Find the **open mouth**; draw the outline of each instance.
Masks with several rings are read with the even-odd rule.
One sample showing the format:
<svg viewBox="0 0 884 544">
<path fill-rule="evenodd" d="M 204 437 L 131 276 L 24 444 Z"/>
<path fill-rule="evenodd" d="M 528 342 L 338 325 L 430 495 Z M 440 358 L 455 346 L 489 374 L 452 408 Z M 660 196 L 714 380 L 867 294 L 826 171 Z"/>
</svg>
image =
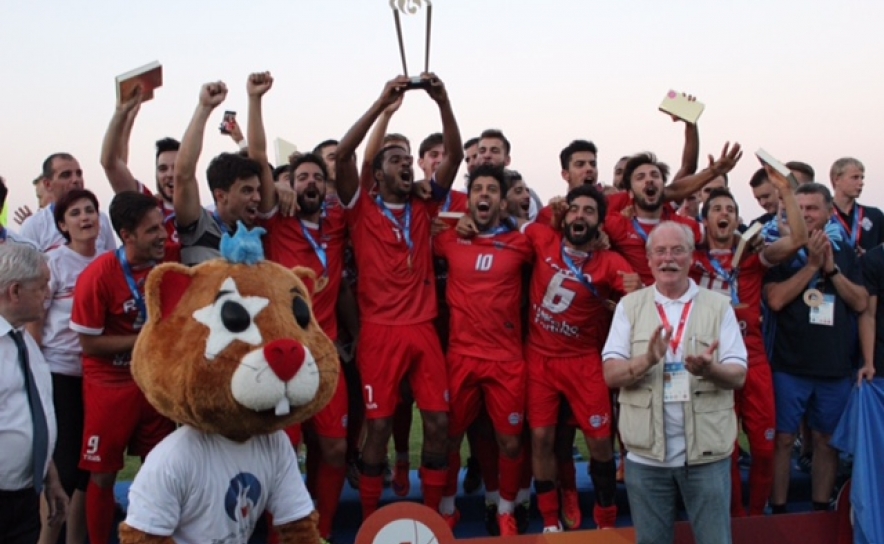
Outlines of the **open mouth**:
<svg viewBox="0 0 884 544">
<path fill-rule="evenodd" d="M 717 222 L 717 224 L 718 228 L 722 229 L 726 229 L 729 225 L 729 221 L 722 219 Z"/>
<path fill-rule="evenodd" d="M 587 226 L 583 223 L 575 223 L 571 225 L 571 227 L 572 233 L 576 235 L 581 235 L 587 232 Z"/>
<path fill-rule="evenodd" d="M 491 207 L 490 203 L 489 203 L 485 201 L 480 201 L 482 202 L 477 203 L 476 207 L 479 212 L 486 213 L 490 211 Z"/>
<path fill-rule="evenodd" d="M 665 264 L 667 265 L 662 265 L 659 269 L 660 271 L 667 272 L 677 272 L 681 269 L 679 267 L 673 264 Z"/>
<path fill-rule="evenodd" d="M 519 206 L 523 211 L 528 212 L 530 209 L 530 203 L 529 201 L 526 201 L 521 203 L 520 202 Z"/>
<path fill-rule="evenodd" d="M 651 198 L 655 197 L 658 193 L 658 191 L 656 187 L 649 187 L 644 190 L 644 195 L 649 198 Z"/>
<path fill-rule="evenodd" d="M 409 182 L 413 180 L 412 179 L 413 175 L 411 171 L 404 171 L 400 173 L 400 179 L 405 182 Z"/>
<path fill-rule="evenodd" d="M 319 193 L 317 189 L 313 187 L 310 187 L 304 191 L 304 197 L 308 199 L 315 199 L 319 197 Z"/>
</svg>

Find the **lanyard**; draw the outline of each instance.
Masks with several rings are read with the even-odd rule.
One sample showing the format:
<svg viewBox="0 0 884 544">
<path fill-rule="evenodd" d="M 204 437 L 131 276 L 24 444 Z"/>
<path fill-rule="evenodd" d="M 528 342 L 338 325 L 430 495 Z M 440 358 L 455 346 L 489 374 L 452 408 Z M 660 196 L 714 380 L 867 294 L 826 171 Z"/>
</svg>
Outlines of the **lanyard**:
<svg viewBox="0 0 884 544">
<path fill-rule="evenodd" d="M 230 234 L 230 230 L 227 224 L 223 222 L 218 213 L 217 210 L 212 212 L 212 215 L 219 228 L 223 234 Z"/>
<path fill-rule="evenodd" d="M 121 247 L 116 250 L 116 256 L 122 268 L 128 284 L 129 288 L 139 312 L 141 319 L 146 322 L 147 318 L 147 313 L 144 298 L 142 294 L 139 290 L 127 258 L 124 247 Z"/>
<path fill-rule="evenodd" d="M 446 198 L 443 205 L 441 209 L 442 212 L 448 212 L 450 209 L 452 201 L 452 197 L 450 189 L 446 196 Z"/>
<path fill-rule="evenodd" d="M 506 224 L 501 224 L 496 227 L 487 233 L 483 233 L 484 236 L 493 237 L 502 234 L 510 232 L 511 230 L 510 226 Z"/>
<path fill-rule="evenodd" d="M 632 221 L 635 230 L 639 235 L 646 244 L 648 239 L 648 234 L 641 225 L 637 218 L 633 218 Z"/>
<path fill-rule="evenodd" d="M 594 285 L 586 279 L 581 268 L 578 268 L 574 262 L 567 253 L 563 240 L 562 244 L 561 255 L 563 260 L 575 277 L 597 298 L 602 298 Z M 591 252 L 587 258 L 588 261 L 592 256 Z"/>
<path fill-rule="evenodd" d="M 731 301 L 734 306 L 739 305 L 739 298 L 738 293 L 737 278 L 739 274 L 739 266 L 732 268 L 731 273 L 726 272 L 722 263 L 708 252 L 706 253 L 714 270 L 721 280 L 727 282 L 729 286 Z"/>
<path fill-rule="evenodd" d="M 7 231 L 8 230 L 4 227 L 0 227 L 0 241 L 5 242 L 6 242 L 8 234 Z"/>
<path fill-rule="evenodd" d="M 299 219 L 302 231 L 305 238 L 311 246 L 320 262 L 323 269 L 323 276 L 328 276 L 328 260 L 326 251 L 315 239 L 304 221 Z M 321 236 L 321 223 L 319 228 L 320 238 Z"/>
<path fill-rule="evenodd" d="M 379 194 L 375 199 L 377 204 L 384 216 L 403 232 L 404 237 L 409 253 L 413 253 L 414 246 L 411 236 L 411 222 L 412 218 L 410 201 L 405 203 L 404 212 L 404 225 L 400 223 L 386 206 Z"/>
<path fill-rule="evenodd" d="M 845 232 L 845 237 L 850 246 L 855 249 L 860 242 L 861 236 L 861 224 L 863 217 L 862 209 L 859 204 L 854 203 L 853 219 L 852 224 L 852 229 L 849 229 L 847 224 L 842 217 L 840 212 L 836 208 L 835 215 L 841 228 Z"/>
<path fill-rule="evenodd" d="M 673 331 L 670 341 L 670 348 L 674 358 L 680 345 L 686 328 L 685 325 L 692 306 L 693 300 L 690 300 L 683 308 L 677 329 Z M 659 315 L 664 326 L 671 329 L 671 327 L 663 307 L 659 302 L 656 305 Z"/>
</svg>

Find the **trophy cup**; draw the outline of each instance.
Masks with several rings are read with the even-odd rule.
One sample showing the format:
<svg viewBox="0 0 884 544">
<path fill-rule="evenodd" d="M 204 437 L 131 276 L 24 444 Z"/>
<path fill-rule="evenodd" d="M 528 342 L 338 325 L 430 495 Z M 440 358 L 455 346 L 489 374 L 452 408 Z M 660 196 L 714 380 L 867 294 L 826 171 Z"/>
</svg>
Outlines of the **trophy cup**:
<svg viewBox="0 0 884 544">
<path fill-rule="evenodd" d="M 424 72 L 429 72 L 429 63 L 432 7 L 431 0 L 390 0 L 389 4 L 393 12 L 403 70 L 403 75 L 408 75 L 402 28 L 400 17 L 400 12 L 404 15 L 412 15 L 421 9 L 422 4 L 426 6 L 426 32 L 425 43 Z M 428 87 L 429 83 L 425 81 L 419 76 L 411 76 L 407 89 L 415 89 Z"/>
</svg>

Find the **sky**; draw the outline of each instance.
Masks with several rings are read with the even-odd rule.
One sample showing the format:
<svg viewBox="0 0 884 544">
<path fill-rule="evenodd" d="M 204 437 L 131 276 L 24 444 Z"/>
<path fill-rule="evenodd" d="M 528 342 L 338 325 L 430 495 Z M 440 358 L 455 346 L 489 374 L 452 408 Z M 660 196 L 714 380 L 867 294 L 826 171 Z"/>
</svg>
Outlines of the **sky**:
<svg viewBox="0 0 884 544">
<path fill-rule="evenodd" d="M 865 163 L 867 179 L 861 203 L 883 206 L 881 135 L 884 111 L 879 102 L 884 94 L 884 1 L 744 0 L 739 2 L 631 0 L 604 2 L 584 0 L 433 0 L 430 68 L 445 82 L 464 140 L 492 127 L 502 129 L 512 142 L 512 165 L 545 200 L 565 191 L 557 154 L 573 139 L 590 139 L 599 147 L 600 180 L 609 182 L 618 157 L 648 149 L 677 169 L 681 154 L 684 128 L 656 109 L 668 89 L 693 94 L 707 106 L 699 122 L 702 155 L 719 154 L 724 141 L 740 142 L 747 151 L 729 182 L 747 219 L 760 214 L 747 182 L 759 164 L 753 154 L 760 146 L 782 161 L 801 160 L 811 164 L 826 185 L 829 167 L 838 157 L 853 156 Z M 196 105 L 201 83 L 222 79 L 231 91 L 210 120 L 198 171 L 202 178 L 209 160 L 220 152 L 237 150 L 231 140 L 216 130 L 225 109 L 237 111 L 241 125 L 246 122 L 246 79 L 250 72 L 270 70 L 276 82 L 264 101 L 268 140 L 281 136 L 305 151 L 326 138 L 340 138 L 379 95 L 385 82 L 402 72 L 392 13 L 387 0 L 154 0 L 150 2 L 30 0 L 26 2 L 0 1 L 0 109 L 0 173 L 10 187 L 10 206 L 35 205 L 32 182 L 47 154 L 64 150 L 78 157 L 88 188 L 96 192 L 105 208 L 113 195 L 99 165 L 100 142 L 115 107 L 115 76 L 157 59 L 164 65 L 164 86 L 141 109 L 130 143 L 130 168 L 149 188 L 154 186 L 154 141 L 165 136 L 181 138 Z M 415 150 L 421 139 L 441 128 L 437 107 L 423 91 L 411 91 L 388 128 L 409 135 Z M 402 18 L 409 71 L 416 74 L 422 69 L 426 10 Z M 204 203 L 212 200 L 206 187 L 201 188 Z"/>
</svg>

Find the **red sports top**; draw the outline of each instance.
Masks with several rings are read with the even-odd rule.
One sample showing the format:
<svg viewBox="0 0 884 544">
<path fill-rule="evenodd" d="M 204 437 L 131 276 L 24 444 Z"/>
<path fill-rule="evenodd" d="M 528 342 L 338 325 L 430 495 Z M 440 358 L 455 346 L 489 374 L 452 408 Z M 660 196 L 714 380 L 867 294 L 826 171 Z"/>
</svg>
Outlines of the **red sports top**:
<svg viewBox="0 0 884 544">
<path fill-rule="evenodd" d="M 180 253 L 181 247 L 175 221 L 175 217 L 174 208 L 167 204 L 162 197 L 156 197 L 159 207 L 163 214 L 164 221 L 164 225 L 168 235 L 165 245 L 165 253 L 164 262 L 181 262 Z M 154 198 L 152 191 L 139 181 L 138 185 L 141 193 Z"/>
<path fill-rule="evenodd" d="M 436 236 L 433 246 L 437 255 L 448 261 L 448 278 L 446 298 L 451 310 L 449 352 L 494 361 L 523 360 L 520 311 L 522 291 L 522 268 L 533 261 L 533 249 L 526 236 L 518 232 L 509 231 L 495 236 L 480 235 L 470 239 L 459 238 L 452 228 Z"/>
</svg>

